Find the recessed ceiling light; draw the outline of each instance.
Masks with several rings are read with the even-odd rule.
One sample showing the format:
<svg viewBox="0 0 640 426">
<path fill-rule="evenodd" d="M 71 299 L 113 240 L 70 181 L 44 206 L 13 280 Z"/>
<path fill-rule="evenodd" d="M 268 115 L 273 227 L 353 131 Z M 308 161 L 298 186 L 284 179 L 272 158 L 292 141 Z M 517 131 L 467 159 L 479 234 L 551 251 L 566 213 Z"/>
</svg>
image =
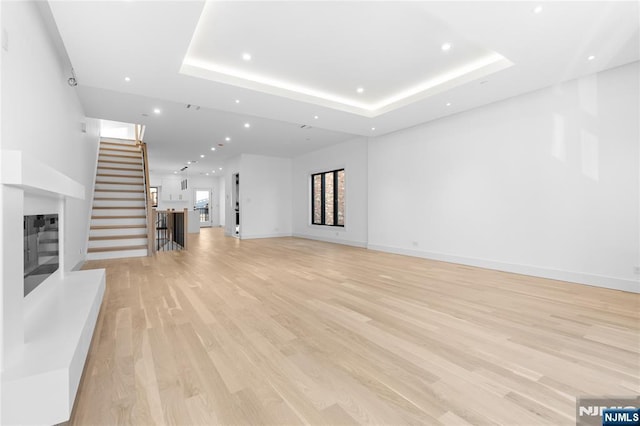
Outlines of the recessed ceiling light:
<svg viewBox="0 0 640 426">
<path fill-rule="evenodd" d="M 215 151 L 217 149 L 215 147 L 211 147 L 211 151 Z"/>
<path fill-rule="evenodd" d="M 212 170 L 212 173 L 215 173 L 215 170 Z"/>
<path fill-rule="evenodd" d="M 250 126 L 250 123 L 245 123 L 244 126 L 246 128 L 250 128 L 251 124 Z"/>
<path fill-rule="evenodd" d="M 320 117 L 316 115 L 315 114 L 314 119 L 318 119 Z"/>
<path fill-rule="evenodd" d="M 160 114 L 161 112 L 162 111 L 158 108 L 154 108 L 153 112 L 156 114 Z"/>
<path fill-rule="evenodd" d="M 190 164 L 193 162 L 189 161 L 186 163 L 190 165 Z"/>
<path fill-rule="evenodd" d="M 543 10 L 542 6 L 540 5 L 536 6 L 533 10 L 533 13 L 538 14 Z"/>
<path fill-rule="evenodd" d="M 174 170 L 174 174 L 177 174 L 179 172 L 175 171 Z"/>
<path fill-rule="evenodd" d="M 200 158 L 204 158 L 205 156 L 206 155 L 202 154 L 201 153 Z"/>
<path fill-rule="evenodd" d="M 371 130 L 374 131 L 377 129 L 375 127 L 371 127 Z"/>
<path fill-rule="evenodd" d="M 236 104 L 239 104 L 240 102 L 239 98 L 238 100 L 237 98 L 235 101 Z"/>
<path fill-rule="evenodd" d="M 219 170 L 222 170 L 222 167 L 220 167 Z"/>
<path fill-rule="evenodd" d="M 209 173 L 206 173 L 206 176 L 209 176 Z"/>
<path fill-rule="evenodd" d="M 231 139 L 230 137 L 225 137 L 225 141 L 229 142 Z"/>
<path fill-rule="evenodd" d="M 362 93 L 364 92 L 364 88 L 362 87 L 358 87 L 356 90 L 357 93 Z"/>
<path fill-rule="evenodd" d="M 448 51 L 450 50 L 452 46 L 451 43 L 445 43 L 441 45 L 441 50 L 444 51 Z"/>
<path fill-rule="evenodd" d="M 125 82 L 130 82 L 131 81 L 130 76 L 129 78 L 128 76 L 124 78 Z"/>
<path fill-rule="evenodd" d="M 448 102 L 446 104 L 447 107 L 451 106 L 451 104 L 452 103 Z"/>
<path fill-rule="evenodd" d="M 594 60 L 595 58 L 595 56 L 594 55 L 590 55 L 587 59 L 590 61 Z"/>
<path fill-rule="evenodd" d="M 250 61 L 251 59 L 251 54 L 247 53 L 243 53 L 242 55 L 242 59 L 245 61 Z"/>
</svg>

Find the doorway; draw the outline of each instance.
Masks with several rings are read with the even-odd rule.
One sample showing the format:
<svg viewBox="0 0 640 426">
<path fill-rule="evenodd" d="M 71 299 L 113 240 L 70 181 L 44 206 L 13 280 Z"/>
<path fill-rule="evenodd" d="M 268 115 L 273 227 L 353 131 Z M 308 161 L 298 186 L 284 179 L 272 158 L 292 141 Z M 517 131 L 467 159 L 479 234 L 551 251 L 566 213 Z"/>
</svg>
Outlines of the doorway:
<svg viewBox="0 0 640 426">
<path fill-rule="evenodd" d="M 194 189 L 194 210 L 198 212 L 200 227 L 212 227 L 211 214 L 211 207 L 212 194 L 210 189 Z"/>
</svg>

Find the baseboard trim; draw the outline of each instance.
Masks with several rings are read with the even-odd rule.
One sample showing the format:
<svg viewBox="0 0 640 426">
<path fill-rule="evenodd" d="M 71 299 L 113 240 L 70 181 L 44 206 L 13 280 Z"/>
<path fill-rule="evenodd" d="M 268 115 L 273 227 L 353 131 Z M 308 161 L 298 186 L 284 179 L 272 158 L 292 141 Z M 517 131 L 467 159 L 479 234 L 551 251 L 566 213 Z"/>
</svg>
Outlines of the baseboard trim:
<svg viewBox="0 0 640 426">
<path fill-rule="evenodd" d="M 635 293 L 640 293 L 640 281 L 636 281 L 611 277 L 545 268 L 535 266 L 515 264 L 482 259 L 464 257 L 446 254 L 422 251 L 389 246 L 371 244 L 366 247 L 372 250 L 423 258 L 490 269 L 557 280 L 598 287 Z"/>
<path fill-rule="evenodd" d="M 293 237 L 313 240 L 320 241 L 337 244 L 352 246 L 362 248 L 367 248 L 367 243 L 365 242 L 340 239 L 310 235 L 298 233 L 293 233 Z"/>
</svg>

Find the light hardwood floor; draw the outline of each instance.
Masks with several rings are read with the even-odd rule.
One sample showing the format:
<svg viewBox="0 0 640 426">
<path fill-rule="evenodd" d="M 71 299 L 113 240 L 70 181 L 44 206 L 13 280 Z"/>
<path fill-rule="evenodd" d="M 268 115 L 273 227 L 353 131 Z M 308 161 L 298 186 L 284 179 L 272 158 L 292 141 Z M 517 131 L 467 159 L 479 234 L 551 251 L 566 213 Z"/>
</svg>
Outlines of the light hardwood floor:
<svg viewBox="0 0 640 426">
<path fill-rule="evenodd" d="M 454 425 L 477 424 L 574 424 L 576 395 L 631 395 L 640 393 L 639 295 L 293 238 L 238 241 L 224 236 L 218 227 L 190 236 L 188 252 L 161 253 L 153 257 L 88 262 L 84 268 L 107 268 L 107 290 L 71 422 L 78 425 L 171 424 L 187 425 L 244 424 L 441 424 Z"/>
</svg>

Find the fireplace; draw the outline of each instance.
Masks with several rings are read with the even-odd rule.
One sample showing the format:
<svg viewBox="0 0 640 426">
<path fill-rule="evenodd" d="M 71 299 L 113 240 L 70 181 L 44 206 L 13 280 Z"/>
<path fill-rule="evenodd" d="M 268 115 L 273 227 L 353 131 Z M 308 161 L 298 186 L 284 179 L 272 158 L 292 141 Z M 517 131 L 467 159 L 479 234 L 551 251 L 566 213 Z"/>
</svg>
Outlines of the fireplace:
<svg viewBox="0 0 640 426">
<path fill-rule="evenodd" d="M 23 226 L 24 240 L 23 246 L 24 266 L 24 296 L 26 296 L 59 268 L 58 214 L 41 214 L 39 215 L 30 215 L 24 216 Z"/>
</svg>

